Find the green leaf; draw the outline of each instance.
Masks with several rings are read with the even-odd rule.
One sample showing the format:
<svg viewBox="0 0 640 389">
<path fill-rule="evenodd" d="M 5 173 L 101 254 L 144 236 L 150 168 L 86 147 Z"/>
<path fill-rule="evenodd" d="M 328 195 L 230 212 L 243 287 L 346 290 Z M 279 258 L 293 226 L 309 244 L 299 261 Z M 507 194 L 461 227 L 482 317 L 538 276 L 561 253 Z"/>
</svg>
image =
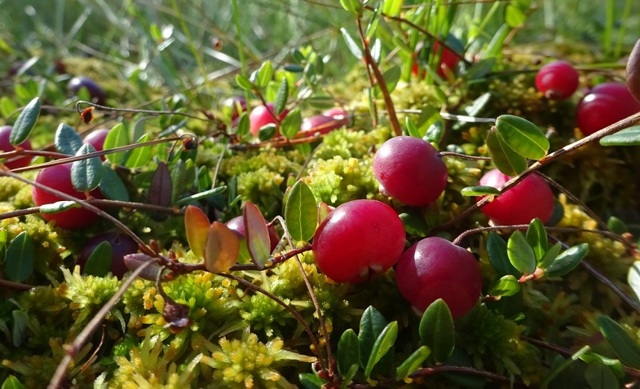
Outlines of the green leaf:
<svg viewBox="0 0 640 389">
<path fill-rule="evenodd" d="M 245 112 L 245 113 L 241 114 L 238 120 L 238 123 L 236 129 L 236 133 L 241 137 L 245 136 L 249 133 L 250 129 L 250 125 L 249 114 Z"/>
<path fill-rule="evenodd" d="M 337 348 L 337 364 L 338 372 L 343 376 L 351 369 L 352 365 L 358 366 L 360 361 L 360 351 L 358 342 L 358 338 L 353 329 L 347 329 L 340 337 Z"/>
<path fill-rule="evenodd" d="M 360 363 L 361 367 L 365 368 L 370 357 L 372 349 L 376 340 L 387 324 L 386 320 L 379 311 L 372 306 L 369 306 L 364 312 L 361 318 L 360 323 L 358 337 L 360 352 Z"/>
<path fill-rule="evenodd" d="M 580 356 L 580 360 L 584 361 L 584 362 L 589 364 L 595 362 L 597 362 L 609 367 L 615 376 L 620 379 L 624 378 L 625 374 L 624 367 L 619 359 L 608 358 L 592 351 L 588 351 Z"/>
<path fill-rule="evenodd" d="M 391 16 L 398 16 L 400 13 L 403 3 L 404 0 L 384 0 L 383 8 L 382 12 L 386 15 Z"/>
<path fill-rule="evenodd" d="M 398 332 L 398 325 L 397 321 L 393 321 L 386 326 L 377 338 L 374 344 L 365 369 L 365 376 L 367 380 L 369 379 L 374 367 L 393 346 L 396 340 Z"/>
<path fill-rule="evenodd" d="M 511 275 L 519 277 L 521 274 L 510 262 L 507 252 L 507 244 L 499 235 L 494 232 L 490 232 L 487 241 L 487 249 L 490 263 L 499 276 Z"/>
<path fill-rule="evenodd" d="M 315 374 L 311 373 L 302 373 L 298 375 L 301 385 L 306 389 L 321 389 L 327 382 Z"/>
<path fill-rule="evenodd" d="M 132 150 L 126 162 L 126 166 L 129 168 L 138 168 L 144 165 L 151 160 L 152 154 L 152 146 L 145 146 L 143 147 L 138 147 Z M 149 134 L 144 134 L 140 137 L 136 143 L 139 144 L 148 141 L 150 137 Z"/>
<path fill-rule="evenodd" d="M 227 190 L 227 186 L 220 186 L 215 188 L 202 191 L 195 194 L 184 197 L 176 201 L 174 205 L 183 205 L 188 204 L 192 202 L 198 201 L 220 194 Z"/>
<path fill-rule="evenodd" d="M 627 280 L 629 285 L 633 290 L 638 300 L 640 300 L 640 261 L 635 261 L 629 269 L 627 276 Z"/>
<path fill-rule="evenodd" d="M 18 108 L 16 104 L 10 98 L 6 96 L 2 96 L 1 98 L 0 96 L 0 113 L 5 119 L 11 116 L 17 109 Z"/>
<path fill-rule="evenodd" d="M 625 129 L 618 132 L 614 134 L 606 136 L 600 139 L 599 143 L 603 146 L 635 146 L 640 145 L 640 125 L 636 125 Z"/>
<path fill-rule="evenodd" d="M 607 221 L 607 226 L 610 230 L 616 234 L 621 235 L 624 233 L 628 232 L 629 230 L 628 226 L 620 219 L 614 216 L 611 216 Z"/>
<path fill-rule="evenodd" d="M 585 374 L 585 378 L 588 384 L 591 389 L 603 389 L 618 388 L 620 387 L 620 383 L 610 367 L 598 361 L 594 361 L 588 365 Z"/>
<path fill-rule="evenodd" d="M 102 177 L 99 186 L 100 191 L 107 199 L 127 202 L 130 200 L 128 191 L 124 183 L 120 177 L 110 166 L 108 162 L 104 162 L 102 165 Z"/>
<path fill-rule="evenodd" d="M 26 332 L 29 320 L 28 314 L 23 311 L 19 310 L 13 310 L 12 313 L 13 321 L 12 340 L 13 344 L 16 348 L 21 346 L 26 336 Z"/>
<path fill-rule="evenodd" d="M 491 158 L 494 165 L 503 173 L 509 176 L 515 176 L 521 173 L 527 169 L 527 163 L 526 158 L 517 153 L 504 142 L 494 127 L 489 131 L 485 141 Z"/>
<path fill-rule="evenodd" d="M 71 168 L 71 181 L 74 187 L 77 190 L 81 192 L 90 191 L 98 187 L 102 178 L 103 168 L 101 160 L 99 157 L 90 157 L 85 159 L 74 161 Z M 77 151 L 76 156 L 82 156 L 91 153 L 96 152 L 95 148 L 90 144 L 85 144 Z"/>
<path fill-rule="evenodd" d="M 466 187 L 462 189 L 460 193 L 464 196 L 479 196 L 496 195 L 501 193 L 497 188 L 489 186 L 469 186 L 471 187 Z"/>
<path fill-rule="evenodd" d="M 277 129 L 276 125 L 272 123 L 262 126 L 259 130 L 258 137 L 260 141 L 267 141 L 274 137 L 276 133 Z"/>
<path fill-rule="evenodd" d="M 527 18 L 526 11 L 522 6 L 511 4 L 507 4 L 505 12 L 505 21 L 509 26 L 514 28 L 523 26 Z"/>
<path fill-rule="evenodd" d="M 400 79 L 402 72 L 401 67 L 395 65 L 384 71 L 383 76 L 386 86 L 390 94 L 394 90 L 397 84 Z M 379 86 L 376 85 L 375 91 L 377 96 L 381 96 L 381 92 Z"/>
<path fill-rule="evenodd" d="M 127 129 L 121 122 L 112 127 L 108 133 L 103 146 L 103 150 L 107 150 L 128 145 L 130 141 L 129 134 Z M 121 164 L 126 157 L 126 152 L 118 152 L 116 153 L 106 154 L 105 157 L 108 161 L 114 164 Z"/>
<path fill-rule="evenodd" d="M 526 239 L 529 244 L 532 248 L 534 252 L 537 261 L 539 262 L 546 252 L 548 247 L 548 240 L 547 236 L 546 231 L 543 224 L 540 219 L 536 218 L 532 220 L 526 232 Z"/>
<path fill-rule="evenodd" d="M 504 142 L 517 153 L 527 158 L 538 160 L 544 157 L 549 149 L 550 144 L 544 133 L 534 124 L 527 120 L 514 115 L 500 115 L 496 120 L 495 127 L 498 133 Z"/>
<path fill-rule="evenodd" d="M 196 168 L 192 159 L 182 160 L 184 159 L 178 159 L 172 166 L 170 174 L 172 182 L 172 188 L 171 195 L 172 203 L 180 196 L 191 191 L 195 184 L 196 180 Z"/>
<path fill-rule="evenodd" d="M 549 276 L 552 277 L 565 275 L 575 268 L 588 253 L 588 243 L 583 243 L 576 246 L 574 246 L 566 250 L 562 253 L 552 262 L 550 266 L 545 269 L 545 276 Z"/>
<path fill-rule="evenodd" d="M 467 105 L 463 108 L 464 111 L 467 116 L 476 117 L 481 113 L 491 99 L 491 92 L 486 92 L 474 100 L 471 104 Z"/>
<path fill-rule="evenodd" d="M 104 241 L 99 244 L 96 247 L 90 255 L 83 269 L 83 274 L 87 275 L 91 275 L 99 277 L 103 277 L 110 271 L 112 262 L 112 246 L 108 241 Z"/>
<path fill-rule="evenodd" d="M 345 28 L 341 28 L 340 30 L 347 46 L 351 53 L 359 60 L 363 59 L 363 55 L 359 45 L 356 43 Z M 358 2 L 360 1 L 358 0 L 352 0 Z"/>
<path fill-rule="evenodd" d="M 39 97 L 35 97 L 24 108 L 14 123 L 9 139 L 12 145 L 19 145 L 25 141 L 29 136 L 38 119 L 40 113 L 41 103 Z"/>
<path fill-rule="evenodd" d="M 288 81 L 286 77 L 284 77 L 279 85 L 275 100 L 274 105 L 275 114 L 277 115 L 281 114 L 284 110 L 288 101 L 289 87 Z"/>
<path fill-rule="evenodd" d="M 300 131 L 302 122 L 302 117 L 299 108 L 296 107 L 287 114 L 283 119 L 280 124 L 280 130 L 283 135 L 288 138 L 293 138 Z"/>
<path fill-rule="evenodd" d="M 420 138 L 421 136 L 415 123 L 408 115 L 405 119 L 405 125 L 407 129 L 407 133 L 411 136 L 413 137 Z"/>
<path fill-rule="evenodd" d="M 33 240 L 25 230 L 16 236 L 11 242 L 8 247 L 6 253 L 4 265 L 5 274 L 8 279 L 15 282 L 23 282 L 31 276 L 34 270 L 35 260 L 35 249 Z"/>
<path fill-rule="evenodd" d="M 287 228 L 293 239 L 300 241 L 306 241 L 312 238 L 315 232 L 318 221 L 318 211 L 317 202 L 313 193 L 307 184 L 303 181 L 299 181 L 293 186 L 286 202 L 285 211 L 284 215 Z"/>
<path fill-rule="evenodd" d="M 411 374 L 421 367 L 424 361 L 430 356 L 431 352 L 428 347 L 423 345 L 415 351 L 406 359 L 402 363 L 396 370 L 396 380 L 404 380 L 407 376 Z"/>
<path fill-rule="evenodd" d="M 549 267 L 555 260 L 561 251 L 562 245 L 560 242 L 556 242 L 555 244 L 548 249 L 542 258 L 538 261 L 538 267 L 545 269 Z"/>
<path fill-rule="evenodd" d="M 4 381 L 0 389 L 24 389 L 24 387 L 20 381 L 14 376 L 13 375 L 9 375 Z"/>
<path fill-rule="evenodd" d="M 537 263 L 533 250 L 529 245 L 521 231 L 515 231 L 510 237 L 507 244 L 507 254 L 512 265 L 522 273 L 526 275 L 531 274 L 535 271 Z"/>
<path fill-rule="evenodd" d="M 489 289 L 488 294 L 491 296 L 500 297 L 504 297 L 511 296 L 516 294 L 521 290 L 521 286 L 516 277 L 512 275 L 505 275 L 495 282 Z"/>
<path fill-rule="evenodd" d="M 58 127 L 55 134 L 54 138 L 54 142 L 56 147 L 59 152 L 68 155 L 75 155 L 78 151 L 83 145 L 82 138 L 78 134 L 74 128 L 62 122 Z"/>
<path fill-rule="evenodd" d="M 436 362 L 445 362 L 451 355 L 455 345 L 455 332 L 453 319 L 450 310 L 444 300 L 440 298 L 435 301 L 428 307 L 423 314 L 419 326 L 419 335 L 422 343 L 430 348 Z"/>
<path fill-rule="evenodd" d="M 239 74 L 235 76 L 235 78 L 237 85 L 242 89 L 246 91 L 251 91 L 255 89 L 256 89 L 256 87 L 246 76 Z"/>
<path fill-rule="evenodd" d="M 245 233 L 247 244 L 252 261 L 261 269 L 263 268 L 270 256 L 270 239 L 267 224 L 262 214 L 256 205 L 250 202 L 245 202 L 243 209 L 243 219 L 245 227 Z"/>
<path fill-rule="evenodd" d="M 363 6 L 360 0 L 340 0 L 340 2 L 343 8 L 357 17 L 361 17 L 363 13 Z"/>
<path fill-rule="evenodd" d="M 609 317 L 602 315 L 597 320 L 598 326 L 600 331 L 609 345 L 610 345 L 615 353 L 623 363 L 636 369 L 640 369 L 640 347 L 636 342 L 625 330 L 622 326 Z"/>
<path fill-rule="evenodd" d="M 270 81 L 272 80 L 274 71 L 273 66 L 270 60 L 266 60 L 268 61 L 263 62 L 259 69 L 252 74 L 251 81 L 259 88 L 263 88 L 267 87 Z"/>
<path fill-rule="evenodd" d="M 78 202 L 74 201 L 69 201 L 65 200 L 63 201 L 59 201 L 52 203 L 44 204 L 39 207 L 39 212 L 46 214 L 53 214 L 62 212 L 72 208 L 79 208 L 82 206 Z"/>
</svg>

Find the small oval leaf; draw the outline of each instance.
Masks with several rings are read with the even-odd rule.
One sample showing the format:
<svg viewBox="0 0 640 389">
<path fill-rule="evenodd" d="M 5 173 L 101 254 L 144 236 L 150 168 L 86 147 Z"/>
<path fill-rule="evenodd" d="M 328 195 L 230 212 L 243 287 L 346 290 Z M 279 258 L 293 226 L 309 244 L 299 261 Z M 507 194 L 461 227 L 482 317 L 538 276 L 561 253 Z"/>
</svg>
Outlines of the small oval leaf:
<svg viewBox="0 0 640 389">
<path fill-rule="evenodd" d="M 129 134 L 127 128 L 121 123 L 117 123 L 114 127 L 110 129 L 108 133 L 103 146 L 103 150 L 107 150 L 128 145 L 130 142 Z M 126 157 L 126 152 L 121 152 L 106 154 L 105 157 L 108 161 L 114 164 L 121 164 Z"/>
<path fill-rule="evenodd" d="M 509 275 L 520 276 L 520 274 L 516 268 L 510 262 L 507 252 L 507 244 L 499 235 L 494 232 L 490 232 L 487 241 L 487 249 L 490 263 L 499 276 Z"/>
<path fill-rule="evenodd" d="M 505 275 L 495 282 L 489 289 L 488 294 L 495 297 L 504 297 L 511 296 L 516 294 L 521 290 L 521 286 L 516 277 L 512 275 Z"/>
<path fill-rule="evenodd" d="M 25 141 L 29 136 L 38 119 L 40 113 L 41 103 L 39 97 L 34 97 L 25 107 L 19 115 L 15 122 L 14 122 L 12 130 L 10 134 L 9 140 L 12 145 L 19 145 Z"/>
<path fill-rule="evenodd" d="M 240 239 L 236 232 L 232 231 L 229 227 L 222 223 L 216 221 L 211 224 L 208 230 L 207 240 L 205 247 L 205 266 L 208 271 L 215 274 L 223 272 L 228 272 L 230 267 L 237 262 L 240 251 Z"/>
<path fill-rule="evenodd" d="M 416 350 L 408 357 L 402 363 L 396 370 L 396 380 L 403 380 L 409 375 L 414 372 L 421 367 L 424 361 L 430 356 L 431 352 L 428 347 L 423 345 Z"/>
<path fill-rule="evenodd" d="M 538 267 L 542 269 L 546 269 L 550 264 L 554 262 L 556 258 L 559 254 L 563 245 L 559 242 L 557 242 L 548 249 L 538 263 Z"/>
<path fill-rule="evenodd" d="M 337 348 L 337 364 L 338 372 L 343 376 L 350 370 L 353 365 L 358 366 L 360 361 L 360 351 L 358 342 L 358 338 L 353 329 L 347 329 L 340 337 Z"/>
<path fill-rule="evenodd" d="M 82 192 L 86 191 L 90 191 L 98 187 L 102 178 L 103 169 L 102 162 L 99 157 L 90 157 L 85 159 L 74 161 L 71 168 L 71 180 L 72 184 L 77 190 Z M 83 144 L 77 152 L 75 156 L 82 156 L 87 154 L 96 152 L 95 148 L 90 144 Z"/>
<path fill-rule="evenodd" d="M 375 341 L 387 324 L 386 320 L 378 310 L 372 306 L 369 306 L 362 314 L 359 327 L 358 340 L 360 352 L 360 363 L 361 367 L 365 368 L 371 354 Z"/>
<path fill-rule="evenodd" d="M 63 200 L 48 204 L 44 204 L 39 207 L 39 212 L 47 214 L 53 214 L 62 212 L 72 208 L 79 208 L 82 206 L 78 202 L 74 201 L 67 200 Z"/>
<path fill-rule="evenodd" d="M 529 244 L 532 248 L 536 257 L 537 262 L 538 260 L 539 262 L 546 252 L 548 247 L 548 240 L 546 231 L 543 224 L 540 219 L 536 218 L 531 221 L 531 222 L 526 232 L 526 239 Z"/>
<path fill-rule="evenodd" d="M 374 344 L 365 369 L 365 375 L 366 379 L 369 379 L 374 367 L 391 348 L 394 344 L 396 340 L 398 332 L 398 325 L 397 321 L 393 321 L 386 326 L 377 338 Z"/>
<path fill-rule="evenodd" d="M 204 258 L 205 249 L 210 223 L 208 218 L 204 212 L 197 206 L 190 205 L 185 209 L 184 220 L 186 236 L 190 248 L 195 255 L 199 257 Z"/>
<path fill-rule="evenodd" d="M 466 187 L 461 190 L 461 195 L 466 196 L 476 196 L 497 195 L 501 193 L 497 188 L 490 186 L 469 186 L 471 187 Z"/>
<path fill-rule="evenodd" d="M 83 268 L 83 274 L 101 277 L 105 276 L 111 270 L 112 254 L 112 245 L 107 241 L 103 241 L 95 247 L 95 248 L 88 258 Z"/>
<path fill-rule="evenodd" d="M 521 231 L 515 231 L 510 237 L 507 244 L 507 254 L 512 265 L 519 271 L 525 275 L 531 274 L 535 271 L 537 262 L 533 250 L 526 240 Z"/>
<path fill-rule="evenodd" d="M 58 151 L 61 153 L 68 155 L 75 155 L 78 151 L 83 145 L 82 139 L 79 135 L 74 128 L 62 122 L 58 127 L 55 134 L 54 138 L 54 142 Z"/>
<path fill-rule="evenodd" d="M 549 149 L 550 144 L 544 133 L 533 123 L 523 118 L 512 115 L 502 115 L 497 117 L 495 127 L 503 141 L 512 149 L 517 153 L 527 158 L 538 160 L 544 157 Z"/>
<path fill-rule="evenodd" d="M 26 231 L 23 231 L 12 240 L 7 249 L 4 264 L 5 275 L 10 280 L 16 282 L 23 282 L 31 276 L 34 270 L 35 262 L 35 249 L 33 239 L 28 235 Z"/>
<path fill-rule="evenodd" d="M 549 276 L 552 277 L 565 275 L 575 268 L 588 253 L 588 243 L 583 243 L 572 247 L 559 254 L 556 258 L 545 270 L 545 276 Z"/>
<path fill-rule="evenodd" d="M 606 136 L 600 139 L 599 143 L 603 146 L 635 146 L 640 145 L 640 125 L 636 125 L 625 129 L 618 132 L 614 134 Z"/>
<path fill-rule="evenodd" d="M 102 178 L 99 185 L 100 192 L 108 199 L 129 202 L 129 193 L 124 183 L 118 174 L 110 167 L 108 162 L 104 162 L 102 165 Z"/>
<path fill-rule="evenodd" d="M 276 114 L 279 115 L 283 112 L 286 106 L 288 100 L 289 90 L 289 86 L 288 81 L 286 77 L 284 77 L 279 85 L 274 104 L 274 109 Z"/>
<path fill-rule="evenodd" d="M 503 173 L 509 176 L 515 176 L 526 170 L 527 166 L 526 158 L 517 153 L 506 144 L 500 137 L 496 130 L 493 128 L 489 131 L 485 141 L 491 158 L 494 165 Z"/>
<path fill-rule="evenodd" d="M 149 192 L 149 203 L 155 205 L 163 206 L 165 207 L 170 205 L 172 201 L 172 193 L 173 187 L 171 175 L 167 164 L 163 162 L 159 162 L 157 168 L 152 177 Z"/>
<path fill-rule="evenodd" d="M 317 202 L 313 193 L 307 184 L 302 181 L 298 181 L 292 188 L 287 199 L 284 215 L 287 228 L 293 239 L 300 241 L 306 241 L 312 238 L 315 232 L 318 221 L 318 211 Z"/>
<path fill-rule="evenodd" d="M 296 136 L 301 128 L 302 121 L 302 117 L 299 109 L 295 108 L 288 113 L 283 119 L 280 124 L 280 130 L 283 135 L 288 138 L 292 138 Z"/>
<path fill-rule="evenodd" d="M 258 267 L 262 269 L 270 256 L 270 241 L 268 229 L 266 222 L 262 214 L 256 205 L 247 201 L 243 208 L 243 219 L 246 231 L 246 237 L 247 245 L 252 260 Z"/>
<path fill-rule="evenodd" d="M 430 348 L 436 362 L 443 362 L 447 360 L 453 352 L 455 344 L 455 332 L 453 319 L 450 310 L 444 300 L 440 298 L 435 301 L 427 308 L 422 316 L 419 326 L 419 335 L 422 343 Z"/>
<path fill-rule="evenodd" d="M 142 146 L 144 147 L 139 147 L 132 150 L 126 162 L 126 166 L 130 168 L 137 168 L 142 166 L 150 160 L 152 156 L 152 146 Z M 148 141 L 150 137 L 149 134 L 143 134 L 136 143 L 139 144 Z"/>
<path fill-rule="evenodd" d="M 634 339 L 625 331 L 623 327 L 612 319 L 603 315 L 597 319 L 598 326 L 600 331 L 603 335 L 607 342 L 622 362 L 636 369 L 640 369 L 640 347 Z"/>
</svg>

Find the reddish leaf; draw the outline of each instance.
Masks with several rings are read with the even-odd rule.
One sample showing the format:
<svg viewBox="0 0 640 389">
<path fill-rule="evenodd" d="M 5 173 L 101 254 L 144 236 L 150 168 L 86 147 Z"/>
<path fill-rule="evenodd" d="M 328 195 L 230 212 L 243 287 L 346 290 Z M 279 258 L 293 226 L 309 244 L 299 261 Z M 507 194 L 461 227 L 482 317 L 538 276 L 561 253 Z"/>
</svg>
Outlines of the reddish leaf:
<svg viewBox="0 0 640 389">
<path fill-rule="evenodd" d="M 187 240 L 191 249 L 196 256 L 200 257 L 204 257 L 205 247 L 207 240 L 207 236 L 210 224 L 209 220 L 205 213 L 198 207 L 191 205 L 186 208 L 184 220 Z"/>
<path fill-rule="evenodd" d="M 232 230 L 224 224 L 216 221 L 212 223 L 208 230 L 207 239 L 205 249 L 205 265 L 208 271 L 214 273 L 227 272 L 231 266 L 237 262 L 240 250 L 240 239 L 237 233 Z"/>
<path fill-rule="evenodd" d="M 263 268 L 270 255 L 270 239 L 266 221 L 257 206 L 254 203 L 246 202 L 243 208 L 243 215 L 247 244 L 252 261 L 260 268 Z"/>
<path fill-rule="evenodd" d="M 149 193 L 149 203 L 155 205 L 168 207 L 171 203 L 172 197 L 172 186 L 173 188 L 170 172 L 167 166 L 164 162 L 160 162 L 152 178 Z"/>
</svg>

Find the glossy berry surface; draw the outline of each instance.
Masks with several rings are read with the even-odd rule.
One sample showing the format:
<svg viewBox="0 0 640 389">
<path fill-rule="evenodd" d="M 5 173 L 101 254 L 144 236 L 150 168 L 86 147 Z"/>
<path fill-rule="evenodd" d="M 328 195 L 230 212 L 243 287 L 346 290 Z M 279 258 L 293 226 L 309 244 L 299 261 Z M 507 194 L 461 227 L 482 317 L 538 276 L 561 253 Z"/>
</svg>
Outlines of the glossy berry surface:
<svg viewBox="0 0 640 389">
<path fill-rule="evenodd" d="M 88 134 L 83 140 L 83 143 L 87 144 L 91 144 L 98 152 L 103 150 L 105 140 L 110 130 L 102 127 L 101 129 L 97 129 Z M 106 157 L 102 156 L 100 158 L 104 161 Z"/>
<path fill-rule="evenodd" d="M 47 167 L 41 170 L 36 178 L 36 182 L 77 198 L 84 199 L 85 195 L 74 188 L 71 182 L 71 164 L 65 164 Z M 75 229 L 89 227 L 98 217 L 98 215 L 88 210 L 81 208 L 73 208 L 62 212 L 53 214 L 40 214 L 46 221 L 54 221 L 57 226 L 68 229 Z M 39 206 L 65 200 L 34 186 L 32 190 L 32 195 L 35 205 Z"/>
<path fill-rule="evenodd" d="M 316 134 L 326 134 L 332 131 L 342 127 L 346 124 L 344 119 L 334 119 L 333 117 L 322 115 L 317 115 L 302 119 L 303 120 L 300 128 L 300 132 L 296 136 L 308 136 Z"/>
<path fill-rule="evenodd" d="M 226 222 L 226 226 L 230 229 L 236 232 L 240 237 L 245 238 L 246 236 L 246 231 L 243 216 L 238 216 L 233 218 Z M 278 244 L 280 240 L 280 236 L 276 228 L 272 225 L 267 225 L 268 229 L 271 247 L 270 248 L 272 252 Z"/>
<path fill-rule="evenodd" d="M 442 298 L 447 304 L 454 318 L 463 316 L 473 308 L 481 295 L 482 287 L 482 279 L 479 265 L 474 256 L 468 251 L 440 237 L 430 237 L 419 241 L 406 250 L 401 256 L 395 268 L 396 284 L 402 296 L 417 310 L 422 312 L 437 299 Z"/>
<path fill-rule="evenodd" d="M 584 135 L 589 135 L 631 115 L 640 111 L 640 102 L 635 100 L 625 85 L 621 83 L 611 82 L 607 82 L 599 85 L 595 87 L 582 99 L 577 107 L 576 116 L 576 123 Z"/>
<path fill-rule="evenodd" d="M 498 225 L 529 224 L 533 218 L 538 218 L 544 223 L 548 222 L 553 212 L 554 204 L 554 196 L 548 184 L 541 178 L 535 174 L 531 174 L 526 177 L 514 187 L 497 197 L 491 202 L 481 208 L 481 211 Z M 491 186 L 499 189 L 505 183 L 512 178 L 504 174 L 497 169 L 493 169 L 485 174 L 480 180 L 480 185 L 485 186 Z"/>
<path fill-rule="evenodd" d="M 421 139 L 407 136 L 397 136 L 387 141 L 379 148 L 374 157 L 373 164 L 373 171 L 376 178 L 382 187 L 382 192 L 408 205 L 415 206 L 423 206 L 436 200 L 444 190 L 447 183 L 448 173 L 445 165 L 436 149 L 429 143 Z"/>
<path fill-rule="evenodd" d="M 276 124 L 280 121 L 286 116 L 288 112 L 286 109 L 278 116 L 278 120 L 276 120 L 274 104 L 269 102 L 267 105 L 260 105 L 252 109 L 249 115 L 250 127 L 250 131 L 253 136 L 258 136 L 261 128 L 266 125 L 271 124 Z"/>
<path fill-rule="evenodd" d="M 568 98 L 577 90 L 579 83 L 579 75 L 576 69 L 569 62 L 563 61 L 555 61 L 543 66 L 538 72 L 535 79 L 535 84 L 537 89 L 550 99 L 560 100 Z"/>
<path fill-rule="evenodd" d="M 12 126 L 0 126 L 0 151 L 5 152 L 14 151 L 15 147 L 10 142 L 10 134 L 12 130 Z M 21 156 L 19 157 L 12 157 L 5 160 L 4 161 L 5 166 L 10 169 L 14 169 L 24 167 L 29 165 L 31 160 L 31 156 Z M 29 138 L 19 145 L 23 150 L 32 150 L 32 147 Z"/>
<path fill-rule="evenodd" d="M 111 261 L 111 273 L 120 279 L 121 279 L 128 270 L 123 259 L 125 255 L 136 253 L 138 250 L 138 245 L 132 238 L 125 234 L 117 232 L 106 232 L 95 236 L 85 243 L 79 255 L 76 263 L 83 268 L 90 256 L 98 245 L 106 241 L 111 245 L 111 250 L 112 254 Z"/>
<path fill-rule="evenodd" d="M 386 204 L 376 200 L 354 200 L 343 204 L 334 209 L 320 225 L 315 234 L 312 245 L 314 257 L 318 268 L 328 277 L 337 282 L 347 282 L 356 283 L 368 280 L 372 275 L 385 272 L 398 260 L 404 248 L 405 238 L 405 232 L 403 224 L 394 210 Z"/>
<path fill-rule="evenodd" d="M 69 82 L 67 87 L 72 92 L 77 94 L 82 88 L 86 88 L 93 101 L 98 104 L 103 105 L 105 104 L 106 94 L 103 88 L 98 85 L 95 81 L 90 78 L 86 77 L 73 77 Z"/>
</svg>

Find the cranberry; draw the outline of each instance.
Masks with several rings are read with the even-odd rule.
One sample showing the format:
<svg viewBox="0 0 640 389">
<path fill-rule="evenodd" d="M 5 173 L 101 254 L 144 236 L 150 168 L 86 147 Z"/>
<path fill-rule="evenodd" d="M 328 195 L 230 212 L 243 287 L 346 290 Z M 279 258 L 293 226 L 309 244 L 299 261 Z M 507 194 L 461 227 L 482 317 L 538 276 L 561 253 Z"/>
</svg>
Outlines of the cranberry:
<svg viewBox="0 0 640 389">
<path fill-rule="evenodd" d="M 317 115 L 302 119 L 303 120 L 300 128 L 300 132 L 296 136 L 307 136 L 317 134 L 326 134 L 345 125 L 344 119 L 336 119 L 332 117 L 323 115 Z"/>
<path fill-rule="evenodd" d="M 250 125 L 250 131 L 254 136 L 258 136 L 261 128 L 266 125 L 270 124 L 274 124 L 277 126 L 282 119 L 286 116 L 288 112 L 286 109 L 278 115 L 278 119 L 276 120 L 274 104 L 269 102 L 267 105 L 260 105 L 256 107 L 251 111 L 249 115 Z"/>
<path fill-rule="evenodd" d="M 568 98 L 577 90 L 579 82 L 579 75 L 576 69 L 569 62 L 563 61 L 555 61 L 543 66 L 538 72 L 536 76 L 535 83 L 537 89 L 550 99 L 560 100 Z"/>
<path fill-rule="evenodd" d="M 10 143 L 10 134 L 12 130 L 12 126 L 0 126 L 0 151 L 8 152 L 15 150 L 15 146 Z M 24 167 L 29 165 L 31 161 L 31 157 L 24 155 L 26 156 L 12 157 L 4 161 L 6 167 L 10 169 L 14 169 Z M 28 150 L 32 150 L 32 147 L 29 138 L 19 145 L 21 149 Z"/>
<path fill-rule="evenodd" d="M 105 104 L 106 96 L 105 92 L 95 81 L 90 78 L 86 77 L 74 77 L 69 81 L 68 85 L 68 89 L 73 92 L 77 94 L 82 88 L 86 88 L 93 101 L 98 104 L 103 105 Z"/>
<path fill-rule="evenodd" d="M 593 88 L 580 102 L 577 108 L 576 117 L 577 125 L 585 135 L 589 135 L 614 123 L 640 111 L 640 102 L 636 101 L 624 84 L 613 82 L 607 82 L 599 85 Z"/>
<path fill-rule="evenodd" d="M 554 196 L 548 184 L 540 177 L 532 173 L 526 177 L 516 185 L 497 197 L 491 202 L 482 207 L 480 210 L 497 224 L 502 225 L 529 224 L 534 218 L 538 218 L 544 223 L 548 222 L 553 212 L 554 204 Z M 499 188 L 512 178 L 495 169 L 493 169 L 485 174 L 480 180 L 480 185 Z"/>
<path fill-rule="evenodd" d="M 446 302 L 454 318 L 462 317 L 473 308 L 481 295 L 482 287 L 482 279 L 479 265 L 474 256 L 468 251 L 440 237 L 428 237 L 414 244 L 403 253 L 398 261 L 395 272 L 397 286 L 402 296 L 410 302 L 415 309 L 422 312 L 432 303 L 441 297 Z"/>
<path fill-rule="evenodd" d="M 102 127 L 101 129 L 97 129 L 93 131 L 89 134 L 83 139 L 83 143 L 90 144 L 94 147 L 96 151 L 102 151 L 104 144 L 106 138 L 110 130 Z M 106 157 L 102 156 L 100 158 L 104 161 Z"/>
</svg>

